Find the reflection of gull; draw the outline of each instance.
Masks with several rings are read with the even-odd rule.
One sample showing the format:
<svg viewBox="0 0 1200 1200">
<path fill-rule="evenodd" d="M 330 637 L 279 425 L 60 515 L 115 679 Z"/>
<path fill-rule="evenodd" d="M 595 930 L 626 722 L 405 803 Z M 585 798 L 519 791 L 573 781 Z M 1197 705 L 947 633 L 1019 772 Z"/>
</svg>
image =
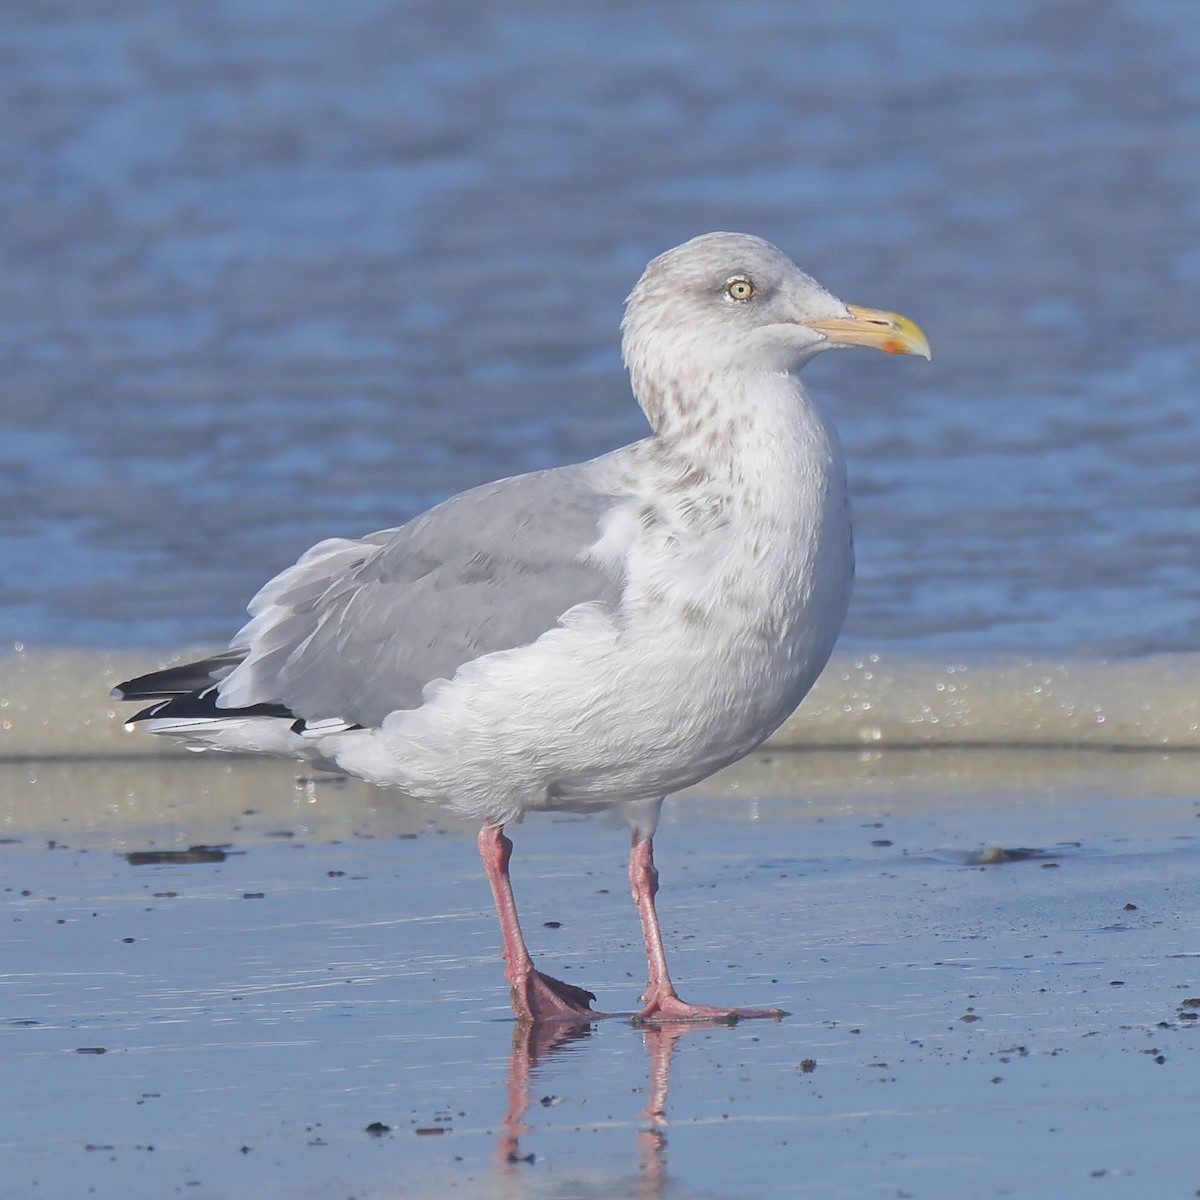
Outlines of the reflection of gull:
<svg viewBox="0 0 1200 1200">
<path fill-rule="evenodd" d="M 536 1161 L 537 1155 L 523 1147 L 520 1140 L 532 1129 L 524 1119 L 533 1102 L 532 1082 L 541 1063 L 591 1037 L 593 1028 L 589 1023 L 569 1021 L 518 1022 L 514 1028 L 507 1083 L 507 1105 L 493 1153 L 493 1178 L 498 1184 L 496 1195 L 530 1197 L 525 1166 Z M 623 1193 L 644 1200 L 661 1200 L 667 1180 L 666 1108 L 671 1064 L 677 1039 L 705 1027 L 701 1023 L 681 1024 L 647 1024 L 641 1029 L 648 1060 L 646 1103 L 640 1115 L 648 1124 L 637 1132 L 637 1183 Z M 583 1197 L 592 1194 L 592 1186 L 582 1180 L 575 1180 L 570 1195 Z M 614 1178 L 596 1186 L 595 1195 L 611 1196 Z M 567 1098 L 547 1095 L 540 1100 L 548 1108 Z"/>
<path fill-rule="evenodd" d="M 498 1172 L 501 1176 L 511 1174 L 514 1167 L 533 1160 L 530 1155 L 521 1151 L 520 1139 L 530 1128 L 523 1119 L 532 1101 L 530 1087 L 533 1072 L 541 1060 L 570 1045 L 590 1037 L 593 1027 L 586 1022 L 566 1021 L 518 1022 L 514 1028 L 507 1083 L 507 1105 L 493 1157 Z M 542 1102 L 551 1107 L 558 1098 L 547 1096 Z"/>
<path fill-rule="evenodd" d="M 623 347 L 635 394 L 654 430 L 646 439 L 586 463 L 511 478 L 457 495 L 397 530 L 320 543 L 262 589 L 249 607 L 252 617 L 224 654 L 124 683 L 115 696 L 156 701 L 132 721 L 207 747 L 297 756 L 445 805 L 483 821 L 478 843 L 496 900 L 515 1012 L 523 1019 L 588 1015 L 592 994 L 535 971 L 521 934 L 508 873 L 511 845 L 502 828 L 529 810 L 619 808 L 634 830 L 628 871 L 645 936 L 649 975 L 641 1016 L 649 1021 L 779 1014 L 774 1010 L 722 1009 L 682 1002 L 669 978 L 654 903 L 657 882 L 651 843 L 664 794 L 697 781 L 752 750 L 794 710 L 826 662 L 846 612 L 852 576 L 850 524 L 842 457 L 834 433 L 792 373 L 821 349 L 850 344 L 929 355 L 923 334 L 905 318 L 842 304 L 765 241 L 741 235 L 711 233 L 664 254 L 650 264 L 627 302 Z"/>
<path fill-rule="evenodd" d="M 676 1041 L 686 1031 L 697 1026 L 646 1024 L 643 1029 L 643 1036 L 649 1059 L 649 1073 L 646 1105 L 641 1114 L 648 1121 L 648 1127 L 638 1133 L 640 1155 L 640 1196 L 647 1200 L 658 1200 L 666 1177 L 666 1105 L 669 1088 L 670 1069 Z"/>
</svg>

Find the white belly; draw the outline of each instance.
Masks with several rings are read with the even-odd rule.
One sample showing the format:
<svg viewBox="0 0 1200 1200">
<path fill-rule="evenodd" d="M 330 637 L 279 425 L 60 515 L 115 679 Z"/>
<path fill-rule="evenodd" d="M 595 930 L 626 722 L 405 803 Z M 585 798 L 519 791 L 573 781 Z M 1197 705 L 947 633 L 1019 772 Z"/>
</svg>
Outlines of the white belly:
<svg viewBox="0 0 1200 1200">
<path fill-rule="evenodd" d="M 793 711 L 823 668 L 842 624 L 849 596 L 849 521 L 823 521 L 821 541 L 807 540 L 802 555 L 785 543 L 752 559 L 709 539 L 692 572 L 670 564 L 671 588 L 631 589 L 619 614 L 585 604 L 533 644 L 478 659 L 429 688 L 421 708 L 392 714 L 376 732 L 343 735 L 320 748 L 344 770 L 472 815 L 503 821 L 531 808 L 586 809 L 623 800 L 651 799 L 696 782 L 754 749 Z"/>
</svg>

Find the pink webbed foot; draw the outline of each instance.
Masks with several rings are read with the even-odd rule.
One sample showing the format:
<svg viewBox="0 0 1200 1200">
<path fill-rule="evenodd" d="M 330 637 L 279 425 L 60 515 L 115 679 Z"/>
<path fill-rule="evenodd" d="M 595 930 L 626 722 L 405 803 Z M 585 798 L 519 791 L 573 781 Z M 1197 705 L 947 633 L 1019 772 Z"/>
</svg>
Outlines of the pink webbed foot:
<svg viewBox="0 0 1200 1200">
<path fill-rule="evenodd" d="M 671 988 L 648 992 L 642 997 L 644 1008 L 633 1020 L 634 1025 L 659 1024 L 686 1022 L 734 1024 L 741 1020 L 762 1018 L 778 1020 L 788 1015 L 784 1010 L 773 1008 L 733 1008 L 689 1003 L 682 1000 Z"/>
<path fill-rule="evenodd" d="M 537 1022 L 549 1020 L 590 1020 L 607 1015 L 589 1007 L 596 998 L 592 992 L 556 979 L 532 968 L 522 980 L 511 986 L 512 1006 L 519 1022 Z"/>
<path fill-rule="evenodd" d="M 680 999 L 669 976 L 654 899 L 658 890 L 659 878 L 653 859 L 652 836 L 636 828 L 633 834 L 629 863 L 629 875 L 632 894 L 640 914 L 647 954 L 649 983 L 642 997 L 643 1009 L 633 1020 L 635 1026 L 691 1022 L 736 1024 L 739 1020 L 759 1018 L 779 1019 L 789 1014 L 779 1009 L 724 1008 L 716 1006 L 691 1004 Z"/>
<path fill-rule="evenodd" d="M 592 1010 L 589 1004 L 597 998 L 589 991 L 553 978 L 534 969 L 521 930 L 509 876 L 512 843 L 497 825 L 485 824 L 480 831 L 478 842 L 481 858 L 493 892 L 503 941 L 503 956 L 507 965 L 505 973 L 510 985 L 512 1007 L 519 1022 L 532 1023 L 549 1020 L 583 1021 L 605 1016 Z"/>
</svg>

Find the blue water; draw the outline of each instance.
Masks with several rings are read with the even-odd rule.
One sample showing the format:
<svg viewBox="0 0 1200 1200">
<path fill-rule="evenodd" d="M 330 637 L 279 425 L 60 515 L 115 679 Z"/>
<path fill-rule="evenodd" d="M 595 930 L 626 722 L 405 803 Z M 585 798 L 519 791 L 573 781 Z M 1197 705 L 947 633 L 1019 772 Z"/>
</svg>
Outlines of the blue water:
<svg viewBox="0 0 1200 1200">
<path fill-rule="evenodd" d="M 644 431 L 618 363 L 619 304 L 650 255 L 709 228 L 742 229 L 772 238 L 844 299 L 907 312 L 930 333 L 934 363 L 845 354 L 813 365 L 810 384 L 833 401 L 852 464 L 861 575 L 844 645 L 914 651 L 1149 652 L 1200 644 L 1200 355 L 1194 328 L 1200 276 L 1200 17 L 1190 0 L 984 5 L 915 0 L 898 11 L 860 3 L 441 3 L 115 0 L 72 6 L 9 0 L 0 26 L 0 644 L 163 645 L 225 640 L 255 587 L 320 537 L 396 524 L 442 496 L 487 478 L 600 453 Z"/>
</svg>

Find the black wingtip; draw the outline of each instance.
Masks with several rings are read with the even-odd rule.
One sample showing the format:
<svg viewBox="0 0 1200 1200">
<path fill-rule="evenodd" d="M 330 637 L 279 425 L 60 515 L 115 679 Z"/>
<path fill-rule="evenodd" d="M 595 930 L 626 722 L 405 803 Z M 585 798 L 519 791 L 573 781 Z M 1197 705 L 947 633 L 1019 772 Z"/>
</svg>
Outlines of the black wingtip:
<svg viewBox="0 0 1200 1200">
<path fill-rule="evenodd" d="M 137 712 L 126 722 L 131 725 L 150 719 L 198 720 L 218 720 L 248 717 L 268 717 L 293 721 L 297 720 L 296 714 L 280 703 L 275 702 L 261 703 L 238 708 L 218 708 L 216 689 L 211 687 L 202 692 L 162 699 Z"/>
<path fill-rule="evenodd" d="M 245 649 L 232 649 L 205 659 L 189 662 L 155 671 L 122 682 L 110 691 L 110 699 L 130 701 L 171 698 L 205 690 L 228 675 L 245 656 Z"/>
</svg>

